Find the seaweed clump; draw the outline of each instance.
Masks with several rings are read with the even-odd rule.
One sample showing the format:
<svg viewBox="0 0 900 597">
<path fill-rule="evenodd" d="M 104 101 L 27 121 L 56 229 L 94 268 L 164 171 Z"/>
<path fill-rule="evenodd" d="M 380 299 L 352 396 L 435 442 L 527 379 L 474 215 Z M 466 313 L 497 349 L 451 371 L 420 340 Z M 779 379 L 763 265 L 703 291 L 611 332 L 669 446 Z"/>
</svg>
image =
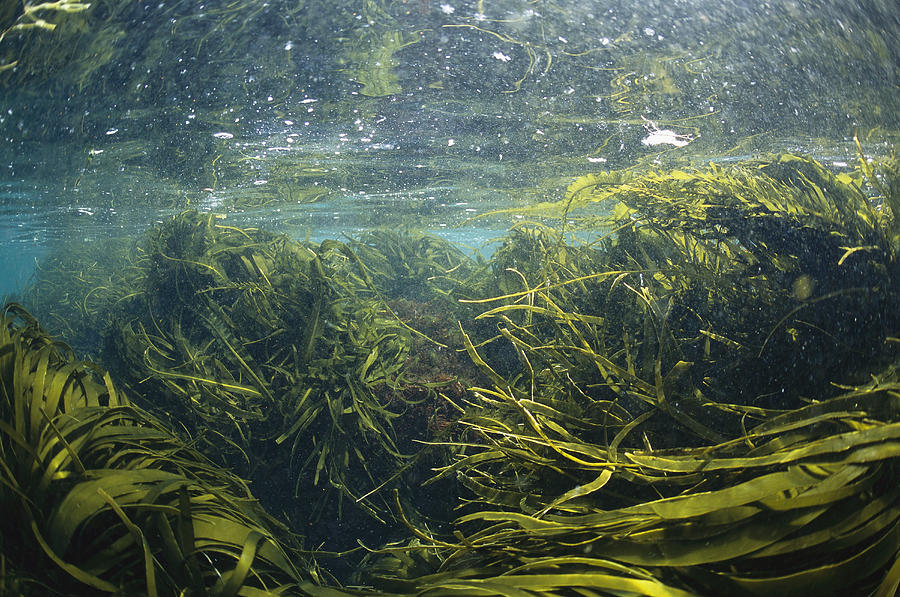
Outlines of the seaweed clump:
<svg viewBox="0 0 900 597">
<path fill-rule="evenodd" d="M 208 452 L 283 496 L 283 506 L 302 520 L 317 520 L 326 507 L 330 516 L 339 516 L 344 498 L 376 518 L 384 506 L 363 496 L 388 478 L 410 458 L 400 449 L 391 422 L 408 408 L 397 383 L 409 350 L 410 335 L 385 306 L 383 297 L 373 290 L 365 267 L 345 244 L 333 241 L 311 246 L 256 229 L 240 229 L 219 223 L 213 215 L 185 212 L 150 231 L 136 249 L 134 264 L 141 273 L 142 291 L 121 303 L 116 321 L 107 329 L 104 362 L 153 409 L 183 428 Z"/>
<path fill-rule="evenodd" d="M 811 159 L 785 155 L 728 168 L 652 173 L 643 176 L 589 175 L 575 180 L 563 201 L 534 208 L 536 216 L 561 216 L 571 232 L 614 231 L 573 247 L 560 232 L 534 225 L 517 227 L 495 258 L 495 278 L 482 281 L 479 322 L 493 321 L 494 332 L 477 338 L 486 328 L 460 322 L 466 350 L 489 383 L 471 388 L 471 406 L 459 422 L 455 461 L 439 470 L 433 480 L 455 479 L 464 488 L 459 517 L 443 535 L 409 523 L 414 536 L 402 556 L 393 551 L 374 556 L 365 579 L 376 586 L 405 593 L 513 595 L 626 592 L 649 595 L 716 594 L 794 594 L 841 589 L 889 595 L 900 579 L 900 512 L 895 481 L 900 410 L 896 370 L 897 286 L 896 196 L 878 192 L 885 184 L 867 184 L 866 165 L 853 173 L 835 175 Z"/>
<path fill-rule="evenodd" d="M 0 593 L 23 595 L 163 594 L 228 595 L 280 586 L 288 588 L 317 575 L 312 565 L 305 567 L 286 528 L 262 511 L 242 480 L 220 468 L 169 431 L 156 418 L 129 402 L 107 374 L 91 363 L 76 360 L 68 347 L 51 339 L 22 307 L 11 303 L 4 308 L 0 322 L 0 500 L 4 513 L 0 529 L 0 552 L 3 564 Z"/>
</svg>

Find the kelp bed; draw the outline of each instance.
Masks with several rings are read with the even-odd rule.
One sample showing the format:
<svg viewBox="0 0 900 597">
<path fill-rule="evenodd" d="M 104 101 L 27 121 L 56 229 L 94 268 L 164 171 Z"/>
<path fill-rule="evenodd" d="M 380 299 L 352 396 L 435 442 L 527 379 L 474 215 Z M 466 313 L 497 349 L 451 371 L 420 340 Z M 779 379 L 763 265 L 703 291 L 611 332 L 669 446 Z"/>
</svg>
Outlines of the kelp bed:
<svg viewBox="0 0 900 597">
<path fill-rule="evenodd" d="M 382 231 L 343 241 L 298 242 L 259 230 L 234 228 L 212 216 L 187 211 L 152 229 L 135 246 L 103 254 L 58 256 L 47 261 L 25 299 L 43 321 L 63 323 L 76 346 L 98 330 L 104 341 L 96 356 L 109 373 L 78 361 L 17 305 L 7 306 L 0 355 L 3 376 L 2 499 L 7 509 L 2 536 L 2 589 L 22 593 L 397 595 L 635 595 L 852 593 L 893 596 L 900 581 L 898 310 L 898 221 L 900 168 L 894 158 L 836 175 L 809 158 L 784 155 L 735 165 L 687 171 L 591 174 L 577 179 L 561 201 L 520 209 L 544 220 L 514 227 L 490 261 L 471 259 L 447 242 L 424 234 Z"/>
</svg>

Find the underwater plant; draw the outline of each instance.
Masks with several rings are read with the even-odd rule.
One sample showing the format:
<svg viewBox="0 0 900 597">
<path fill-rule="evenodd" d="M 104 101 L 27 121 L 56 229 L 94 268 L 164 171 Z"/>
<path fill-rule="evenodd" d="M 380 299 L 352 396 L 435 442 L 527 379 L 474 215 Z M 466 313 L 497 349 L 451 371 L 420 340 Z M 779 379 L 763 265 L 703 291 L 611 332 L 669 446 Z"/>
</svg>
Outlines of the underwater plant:
<svg viewBox="0 0 900 597">
<path fill-rule="evenodd" d="M 303 503 L 314 509 L 304 514 L 315 519 L 332 491 L 374 514 L 377 507 L 356 499 L 365 493 L 356 475 L 369 480 L 369 489 L 378 485 L 379 470 L 392 470 L 382 459 L 401 465 L 407 457 L 398 450 L 390 422 L 405 409 L 402 394 L 393 392 L 408 351 L 409 333 L 383 306 L 383 300 L 367 289 L 364 274 L 344 244 L 333 241 L 316 246 L 298 243 L 283 236 L 219 224 L 213 216 L 186 211 L 151 231 L 137 249 L 136 265 L 143 273 L 143 291 L 122 302 L 116 323 L 108 328 L 105 361 L 149 407 L 183 426 L 206 449 L 254 478 L 270 478 L 275 470 L 286 471 L 294 493 L 321 496 Z M 254 456 L 261 450 L 267 458 Z"/>
<path fill-rule="evenodd" d="M 842 589 L 889 595 L 900 578 L 895 436 L 900 412 L 896 382 L 896 244 L 892 206 L 897 197 L 864 192 L 864 172 L 836 176 L 809 158 L 785 155 L 725 169 L 661 172 L 643 176 L 591 175 L 577 179 L 562 202 L 535 206 L 534 215 L 560 214 L 567 228 L 605 231 L 600 240 L 571 247 L 561 234 L 536 226 L 515 228 L 495 258 L 495 278 L 482 284 L 497 294 L 468 301 L 486 309 L 477 319 L 495 322 L 495 334 L 475 340 L 460 323 L 467 352 L 489 383 L 474 388 L 457 437 L 438 443 L 455 448 L 455 462 L 439 469 L 432 482 L 455 478 L 468 492 L 460 497 L 460 517 L 443 533 L 408 522 L 414 540 L 373 555 L 366 579 L 379 587 L 404 593 L 513 595 L 623 592 L 652 595 L 801 593 Z M 603 216 L 589 208 L 612 204 Z"/>
<path fill-rule="evenodd" d="M 221 469 L 163 427 L 159 421 L 133 404 L 117 389 L 108 374 L 92 363 L 76 361 L 68 347 L 48 337 L 32 316 L 16 303 L 4 307 L 0 332 L 0 499 L 4 512 L 0 533 L 3 573 L 0 577 L 0 593 L 23 595 L 121 594 L 166 595 L 233 595 L 290 586 L 313 575 L 300 571 L 300 557 L 287 554 L 293 541 L 282 526 L 261 510 L 243 480 Z"/>
</svg>

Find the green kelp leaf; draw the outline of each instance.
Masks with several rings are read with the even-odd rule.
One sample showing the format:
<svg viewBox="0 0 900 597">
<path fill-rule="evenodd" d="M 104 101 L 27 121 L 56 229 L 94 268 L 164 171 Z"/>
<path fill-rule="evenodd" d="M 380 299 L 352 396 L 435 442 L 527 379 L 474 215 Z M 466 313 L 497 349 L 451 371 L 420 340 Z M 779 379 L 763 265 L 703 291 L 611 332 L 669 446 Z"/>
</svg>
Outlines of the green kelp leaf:
<svg viewBox="0 0 900 597">
<path fill-rule="evenodd" d="M 545 503 L 541 497 L 530 493 L 500 489 L 495 487 L 491 487 L 467 475 L 461 474 L 456 477 L 461 484 L 478 496 L 485 503 L 497 506 L 504 506 L 521 509 L 527 512 L 535 512 Z"/>
<path fill-rule="evenodd" d="M 107 493 L 101 488 L 97 488 L 97 492 L 116 514 L 133 537 L 136 544 L 140 545 L 144 561 L 144 567 L 148 597 L 157 597 L 156 580 L 154 560 L 149 543 L 140 528 L 132 522 L 112 496 Z"/>
<path fill-rule="evenodd" d="M 894 383 L 879 384 L 878 390 L 863 390 L 855 391 L 821 402 L 817 402 L 770 417 L 753 428 L 748 435 L 751 437 L 782 433 L 789 430 L 816 423 L 823 417 L 846 416 L 857 418 L 866 415 L 882 421 L 888 421 L 900 411 L 900 384 Z"/>
<path fill-rule="evenodd" d="M 30 426 L 26 424 L 29 405 L 26 393 L 31 384 L 29 358 L 21 356 L 26 353 L 16 345 L 13 355 L 12 383 L 10 385 L 8 379 L 4 379 L 4 390 L 12 385 L 12 391 L 8 399 L 12 401 L 13 418 L 12 419 L 13 427 L 27 441 L 31 441 Z"/>
<path fill-rule="evenodd" d="M 602 528 L 609 525 L 617 525 L 628 520 L 668 520 L 675 521 L 689 519 L 721 510 L 725 508 L 741 506 L 797 488 L 811 487 L 820 481 L 819 477 L 809 474 L 800 467 L 790 467 L 787 471 L 771 473 L 751 479 L 743 483 L 716 491 L 684 495 L 652 501 L 601 513 L 573 516 L 549 515 L 540 519 L 515 513 L 489 512 L 474 513 L 460 517 L 460 522 L 475 520 L 498 521 L 505 520 L 516 524 L 527 530 L 546 530 L 553 531 L 561 527 L 572 528 L 584 526 Z"/>
<path fill-rule="evenodd" d="M 665 584 L 661 581 L 598 573 L 554 573 L 550 574 L 509 574 L 485 579 L 449 580 L 421 587 L 419 595 L 454 596 L 477 595 L 511 597 L 532 597 L 536 594 L 553 594 L 557 592 L 565 594 L 580 587 L 617 593 L 643 595 L 650 597 L 688 597 L 695 594 Z"/>
<path fill-rule="evenodd" d="M 262 393 L 258 389 L 237 383 L 229 382 L 217 379 L 209 379 L 198 376 L 169 371 L 155 370 L 148 366 L 148 368 L 156 374 L 161 376 L 174 378 L 196 383 L 208 385 L 214 388 L 220 388 L 228 392 L 233 392 L 250 397 L 262 397 Z M 228 404 L 226 400 L 222 402 Z"/>
<path fill-rule="evenodd" d="M 818 593 L 831 594 L 838 590 L 855 584 L 859 581 L 868 577 L 894 560 L 900 545 L 900 522 L 893 525 L 880 539 L 856 553 L 845 559 L 782 576 L 770 576 L 760 575 L 752 577 L 735 574 L 716 573 L 722 581 L 721 588 L 737 588 L 751 595 L 805 595 Z"/>
<path fill-rule="evenodd" d="M 493 596 L 502 597 L 534 597 L 531 592 L 517 587 L 510 583 L 494 579 L 475 579 L 469 580 L 453 579 L 438 583 L 432 587 L 425 587 L 419 594 L 452 597 L 457 596 L 462 597 L 468 595 L 489 597 Z"/>
<path fill-rule="evenodd" d="M 891 423 L 876 427 L 829 436 L 819 440 L 811 441 L 798 448 L 757 457 L 708 459 L 693 455 L 679 456 L 654 456 L 648 453 L 634 452 L 625 453 L 627 458 L 638 465 L 662 471 L 681 472 L 709 471 L 780 465 L 807 459 L 851 451 L 845 458 L 845 462 L 860 462 L 889 459 L 900 455 L 900 441 L 892 441 L 900 439 L 900 423 Z M 852 452 L 864 447 L 872 448 L 854 457 Z"/>
<path fill-rule="evenodd" d="M 80 363 L 71 363 L 63 366 L 56 370 L 47 387 L 47 392 L 52 395 L 61 396 L 62 410 L 68 412 L 75 408 L 86 404 L 85 396 L 87 392 L 83 384 L 84 374 Z"/>
<path fill-rule="evenodd" d="M 321 472 L 325 469 L 328 455 L 335 448 L 340 449 L 336 446 L 332 446 L 332 443 L 321 442 L 316 448 L 318 452 L 318 456 L 314 472 L 313 483 L 314 486 L 318 486 Z M 315 451 L 310 453 L 310 457 L 314 456 L 316 453 Z"/>
<path fill-rule="evenodd" d="M 239 557 L 238 562 L 233 570 L 225 572 L 220 579 L 217 584 L 218 593 L 223 597 L 234 597 L 238 592 L 251 570 L 252 564 L 256 556 L 260 543 L 266 540 L 266 536 L 258 531 L 251 530 L 244 541 L 242 551 Z"/>
<path fill-rule="evenodd" d="M 309 595 L 312 597 L 347 597 L 355 595 L 359 595 L 359 593 L 320 585 L 304 581 L 296 586 L 305 595 Z M 387 597 L 393 594 L 390 593 L 383 593 Z M 250 597 L 256 597 L 252 595 Z"/>
<path fill-rule="evenodd" d="M 463 456 L 457 461 L 437 470 L 437 474 L 424 483 L 426 485 L 455 474 L 468 468 L 474 468 L 483 464 L 502 463 L 512 460 L 528 462 L 532 461 L 539 465 L 549 466 L 553 464 L 554 460 L 541 457 L 525 450 L 503 447 L 484 451 L 469 455 Z M 481 448 L 483 446 L 475 446 Z"/>
<path fill-rule="evenodd" d="M 129 402 L 126 396 L 119 394 L 116 390 L 111 377 L 108 371 L 102 370 L 102 377 L 107 393 L 106 406 L 111 407 L 128 406 Z"/>
<path fill-rule="evenodd" d="M 282 547 L 276 542 L 271 539 L 271 535 L 258 528 L 240 521 L 232 520 L 223 516 L 212 517 L 200 515 L 196 515 L 193 520 L 195 537 L 195 544 L 198 551 L 210 550 L 228 554 L 239 562 L 249 539 L 256 541 L 255 555 L 252 557 L 271 564 L 290 578 L 295 579 L 299 578 L 299 574 Z M 258 533 L 262 539 L 255 535 L 250 533 Z"/>
<path fill-rule="evenodd" d="M 813 486 L 808 488 L 798 487 L 781 495 L 763 499 L 758 502 L 761 506 L 774 510 L 810 507 L 832 503 L 866 491 L 879 480 L 882 472 L 878 466 L 873 470 L 866 466 L 851 464 L 836 464 L 819 466 L 801 465 L 808 473 L 818 476 L 821 480 Z"/>
<path fill-rule="evenodd" d="M 609 481 L 612 477 L 613 473 L 611 469 L 603 470 L 592 482 L 574 487 L 563 494 L 554 500 L 536 515 L 539 516 L 553 509 L 561 509 L 560 506 L 576 498 L 585 497 L 603 488 Z"/>
<path fill-rule="evenodd" d="M 276 444 L 280 444 L 290 437 L 306 428 L 309 423 L 315 416 L 319 410 L 318 408 L 303 408 L 313 391 L 313 388 L 307 388 L 297 400 L 292 412 L 287 417 L 294 422 L 287 430 L 275 439 Z"/>
<path fill-rule="evenodd" d="M 461 321 L 459 323 L 459 329 L 462 335 L 466 350 L 475 365 L 490 378 L 492 382 L 499 385 L 501 388 L 506 385 L 506 380 L 495 371 L 481 358 L 468 335 L 462 327 Z"/>
<path fill-rule="evenodd" d="M 861 545 L 894 524 L 900 517 L 900 511 L 895 507 L 896 501 L 900 495 L 900 489 L 875 498 L 870 501 L 866 493 L 853 500 L 847 500 L 831 509 L 826 516 L 822 516 L 804 529 L 804 533 L 795 537 L 789 537 L 754 553 L 749 557 L 758 558 L 781 555 L 817 547 L 823 552 L 835 552 L 848 547 Z"/>
<path fill-rule="evenodd" d="M 379 352 L 376 344 L 372 349 L 362 366 L 359 369 L 359 380 L 364 383 L 368 380 L 368 371 L 377 360 L 379 356 Z"/>
<path fill-rule="evenodd" d="M 900 553 L 898 553 L 892 566 L 878 587 L 877 591 L 874 593 L 874 597 L 890 597 L 896 595 L 900 584 Z"/>
<path fill-rule="evenodd" d="M 557 309 L 553 309 L 527 304 L 513 304 L 499 306 L 478 315 L 475 319 L 481 319 L 491 317 L 503 313 L 518 311 L 526 311 L 538 315 L 556 318 L 561 321 L 574 321 L 601 326 L 605 324 L 604 317 L 562 312 Z"/>
<path fill-rule="evenodd" d="M 51 419 L 46 418 L 47 429 L 45 433 L 45 437 L 50 435 L 54 436 L 62 446 L 52 458 L 45 465 L 44 471 L 38 486 L 42 490 L 46 489 L 52 479 L 57 475 L 62 476 L 66 475 L 59 470 L 71 463 L 76 472 L 82 475 L 85 471 L 85 467 L 78 454 L 79 446 L 83 442 L 83 438 L 76 438 L 71 444 L 60 431 Z M 56 441 L 43 439 L 47 456 L 51 450 L 56 449 Z"/>
<path fill-rule="evenodd" d="M 86 479 L 78 483 L 68 491 L 53 511 L 47 525 L 48 538 L 55 552 L 64 554 L 77 531 L 106 509 L 107 503 L 103 496 L 99 493 L 101 489 L 119 503 L 132 504 L 143 501 L 148 492 L 152 490 L 155 483 L 182 478 L 178 475 L 165 471 L 149 469 L 106 471 L 88 471 Z"/>
<path fill-rule="evenodd" d="M 78 566 L 67 562 L 56 554 L 49 545 L 40 532 L 35 521 L 31 521 L 31 529 L 36 540 L 46 555 L 63 570 L 80 582 L 86 585 L 108 593 L 114 593 L 119 589 L 116 585 L 104 580 L 101 578 L 85 571 Z"/>
<path fill-rule="evenodd" d="M 45 395 L 45 386 L 48 376 L 48 369 L 52 352 L 52 347 L 43 347 L 36 355 L 37 361 L 31 382 L 32 402 L 30 410 L 30 416 L 29 437 L 37 437 L 39 428 L 43 422 L 40 410 L 44 410 L 44 414 L 51 417 L 55 415 L 60 405 L 56 402 L 61 398 L 61 394 L 50 391 Z"/>
<path fill-rule="evenodd" d="M 554 521 L 547 518 L 539 519 L 523 513 L 513 512 L 482 511 L 464 515 L 457 520 L 461 524 L 476 521 L 513 523 L 527 531 L 548 531 L 552 532 L 560 530 L 570 530 L 578 527 L 578 523 L 569 524 L 564 521 Z"/>
<path fill-rule="evenodd" d="M 679 520 L 710 513 L 728 507 L 740 506 L 757 502 L 771 496 L 776 496 L 788 491 L 812 487 L 821 482 L 820 474 L 812 474 L 802 466 L 791 466 L 785 471 L 763 474 L 744 482 L 715 491 L 688 494 L 634 505 L 610 513 L 610 515 L 650 514 L 665 519 Z M 601 521 L 605 515 L 594 515 L 580 518 L 585 522 L 596 520 Z"/>
<path fill-rule="evenodd" d="M 692 566 L 734 560 L 774 544 L 785 537 L 800 530 L 823 514 L 825 507 L 794 510 L 766 518 L 752 517 L 738 523 L 731 523 L 722 528 L 713 527 L 705 529 L 708 535 L 694 540 L 660 540 L 657 533 L 649 533 L 644 542 L 641 532 L 630 533 L 626 538 L 610 541 L 599 540 L 593 544 L 593 553 L 615 558 L 621 561 L 639 565 L 680 566 Z M 678 535 L 677 526 L 674 534 Z"/>
<path fill-rule="evenodd" d="M 523 575 L 529 573 L 538 573 L 553 571 L 578 569 L 582 571 L 591 571 L 600 570 L 617 573 L 623 576 L 629 576 L 653 581 L 654 577 L 651 572 L 645 569 L 620 563 L 613 560 L 577 555 L 568 556 L 546 557 L 538 558 L 516 567 L 503 574 L 506 575 Z"/>
</svg>

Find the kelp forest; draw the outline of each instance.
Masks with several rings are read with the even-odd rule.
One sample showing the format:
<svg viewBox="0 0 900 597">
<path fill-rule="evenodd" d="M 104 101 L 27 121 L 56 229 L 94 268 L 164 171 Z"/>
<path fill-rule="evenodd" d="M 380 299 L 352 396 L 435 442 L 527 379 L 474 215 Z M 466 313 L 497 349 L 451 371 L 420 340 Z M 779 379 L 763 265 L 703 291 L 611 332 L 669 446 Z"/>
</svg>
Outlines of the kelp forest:
<svg viewBox="0 0 900 597">
<path fill-rule="evenodd" d="M 900 271 L 900 166 L 897 159 L 860 160 L 854 169 L 836 174 L 811 158 L 784 154 L 697 169 L 598 172 L 577 177 L 563 196 L 534 205 L 488 260 L 437 237 L 409 230 L 375 230 L 339 241 L 298 241 L 259 229 L 233 227 L 208 212 L 184 211 L 156 225 L 135 242 L 57 253 L 44 261 L 26 296 L 33 313 L 14 303 L 4 309 L 0 355 L 2 382 L 2 591 L 22 595 L 500 595 L 785 595 L 818 594 L 894 595 L 900 579 L 900 511 L 897 480 L 900 449 Z M 83 361 L 81 346 L 103 347 Z"/>
<path fill-rule="evenodd" d="M 587 0 L 166 0 L 0 1 L 0 589 L 0 596 L 289 597 L 895 596 L 900 588 L 900 182 L 900 19 L 893 1 L 697 2 Z"/>
</svg>

